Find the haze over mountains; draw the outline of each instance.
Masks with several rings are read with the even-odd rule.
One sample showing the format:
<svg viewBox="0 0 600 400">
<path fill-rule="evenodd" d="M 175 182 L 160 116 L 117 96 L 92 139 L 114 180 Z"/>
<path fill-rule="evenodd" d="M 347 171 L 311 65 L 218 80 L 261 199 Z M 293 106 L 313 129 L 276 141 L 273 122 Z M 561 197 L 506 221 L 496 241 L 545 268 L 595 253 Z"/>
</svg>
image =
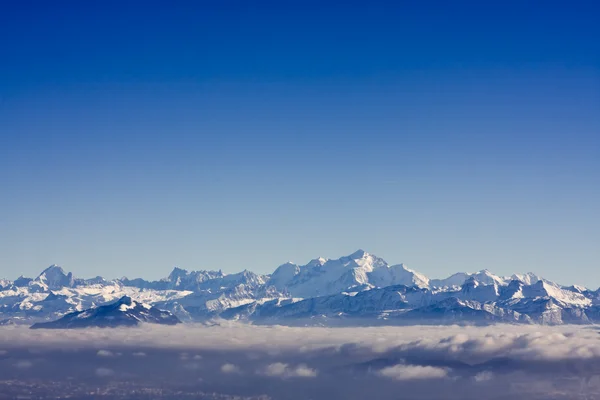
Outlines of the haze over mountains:
<svg viewBox="0 0 600 400">
<path fill-rule="evenodd" d="M 48 322 L 64 317 L 63 321 L 78 321 L 87 326 L 110 326 L 103 312 L 111 309 L 109 304 L 146 304 L 145 310 L 153 309 L 157 317 L 147 318 L 140 314 L 128 319 L 110 317 L 108 321 L 121 322 L 125 325 L 165 318 L 169 321 L 202 322 L 230 319 L 263 324 L 310 325 L 445 324 L 449 323 L 486 324 L 495 322 L 557 324 L 573 323 L 584 324 L 600 321 L 600 291 L 577 286 L 564 287 L 531 273 L 502 277 L 485 270 L 474 273 L 458 272 L 445 279 L 431 279 L 401 264 L 391 265 L 375 255 L 360 250 L 339 259 L 316 258 L 305 265 L 287 263 L 280 266 L 270 275 L 259 275 L 247 270 L 233 274 L 225 274 L 221 271 L 187 271 L 176 267 L 166 278 L 156 281 L 148 281 L 141 278 L 107 280 L 101 277 L 86 279 L 77 278 L 53 264 L 35 278 L 20 277 L 14 281 L 0 280 L 0 319 L 2 324 Z M 162 318 L 159 310 L 169 311 Z"/>
</svg>

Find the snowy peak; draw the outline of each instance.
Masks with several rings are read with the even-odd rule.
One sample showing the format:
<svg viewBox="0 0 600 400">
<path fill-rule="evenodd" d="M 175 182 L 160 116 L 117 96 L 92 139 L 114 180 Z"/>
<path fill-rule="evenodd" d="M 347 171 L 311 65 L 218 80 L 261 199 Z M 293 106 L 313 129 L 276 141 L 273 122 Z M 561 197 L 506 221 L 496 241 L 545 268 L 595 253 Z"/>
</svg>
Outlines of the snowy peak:
<svg viewBox="0 0 600 400">
<path fill-rule="evenodd" d="M 348 258 L 356 260 L 366 258 L 371 255 L 365 251 L 361 249 L 359 249 L 347 257 Z"/>
<path fill-rule="evenodd" d="M 269 284 L 280 290 L 284 290 L 294 277 L 300 273 L 300 266 L 290 262 L 281 265 L 270 275 Z M 307 265 L 311 265 L 312 261 Z M 314 264 L 315 267 L 318 264 Z"/>
<path fill-rule="evenodd" d="M 34 281 L 45 287 L 49 290 L 56 290 L 60 289 L 64 287 L 73 287 L 75 283 L 75 280 L 72 273 L 65 273 L 63 269 L 59 266 L 54 264 L 44 270 Z"/>
<path fill-rule="evenodd" d="M 421 288 L 429 287 L 429 279 L 425 276 L 409 268 L 404 264 L 400 264 L 389 266 L 386 264 L 373 269 L 369 274 L 369 282 L 376 287 L 381 287 L 398 285 L 413 286 Z"/>
<path fill-rule="evenodd" d="M 319 258 L 311 261 L 307 264 L 302 266 L 290 263 L 283 264 L 270 276 L 269 284 L 280 290 L 288 292 L 293 296 L 303 298 L 328 295 L 349 291 L 356 291 L 376 287 L 382 287 L 401 284 L 409 286 L 428 287 L 428 278 L 408 268 L 403 264 L 389 266 L 386 261 L 361 249 L 349 255 L 334 259 Z"/>
<path fill-rule="evenodd" d="M 510 279 L 513 280 L 517 280 L 522 282 L 528 285 L 531 285 L 544 279 L 539 276 L 531 272 L 527 272 L 529 273 L 521 274 L 515 274 L 511 275 Z"/>
<path fill-rule="evenodd" d="M 38 276 L 38 278 L 44 276 L 65 276 L 67 275 L 63 269 L 63 268 L 56 264 L 52 264 L 41 272 Z"/>
<path fill-rule="evenodd" d="M 312 260 L 306 265 L 309 266 L 321 266 L 325 264 L 328 260 L 328 259 L 322 257 L 318 257 L 318 258 Z"/>
<path fill-rule="evenodd" d="M 491 302 L 497 300 L 500 293 L 499 286 L 495 281 L 491 284 L 482 284 L 475 276 L 471 276 L 461 287 L 460 295 L 461 299 L 468 300 L 473 300 L 481 302 Z"/>
<path fill-rule="evenodd" d="M 184 269 L 182 269 L 178 267 L 174 267 L 174 268 L 167 278 L 167 281 L 171 282 L 175 282 L 188 275 L 188 271 Z"/>
<path fill-rule="evenodd" d="M 349 267 L 353 266 L 357 266 L 371 271 L 379 267 L 387 267 L 388 265 L 386 261 L 374 255 L 359 249 L 351 255 L 346 257 L 342 257 L 338 260 L 328 260 L 331 261 L 337 261 L 342 262 L 345 266 Z M 348 262 L 345 260 L 352 260 L 355 265 L 352 264 L 352 262 Z M 323 264 L 326 265 L 327 263 Z"/>
<path fill-rule="evenodd" d="M 456 273 L 445 279 L 432 279 L 429 285 L 441 288 L 448 287 L 462 286 L 466 282 L 471 279 L 476 280 L 479 284 L 490 285 L 494 285 L 506 286 L 509 282 L 516 278 L 505 278 L 492 273 L 488 269 L 483 269 L 478 272 L 472 273 L 466 273 L 462 272 Z M 523 277 L 526 275 L 518 275 Z"/>
<path fill-rule="evenodd" d="M 478 282 L 487 285 L 497 284 L 498 285 L 505 285 L 507 281 L 503 278 L 490 272 L 489 270 L 484 269 L 472 275 Z"/>
<path fill-rule="evenodd" d="M 539 280 L 535 284 L 524 287 L 524 296 L 532 298 L 547 297 L 553 299 L 559 304 L 567 306 L 583 307 L 591 305 L 592 301 L 580 293 L 567 290 L 560 288 L 558 285 L 552 284 L 543 280 Z"/>
<path fill-rule="evenodd" d="M 390 269 L 395 276 L 393 285 L 400 284 L 410 286 L 416 286 L 422 288 L 429 287 L 429 280 L 426 276 L 415 271 L 409 268 L 403 264 L 398 264 L 390 267 Z"/>
</svg>

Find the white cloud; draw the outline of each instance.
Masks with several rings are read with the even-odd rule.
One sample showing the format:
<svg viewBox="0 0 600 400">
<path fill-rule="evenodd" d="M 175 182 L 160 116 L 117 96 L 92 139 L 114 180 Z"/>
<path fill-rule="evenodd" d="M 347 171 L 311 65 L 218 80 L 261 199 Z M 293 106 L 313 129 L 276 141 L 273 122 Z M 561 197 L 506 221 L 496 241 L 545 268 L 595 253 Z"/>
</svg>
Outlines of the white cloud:
<svg viewBox="0 0 600 400">
<path fill-rule="evenodd" d="M 263 373 L 265 375 L 275 377 L 282 377 L 286 378 L 291 377 L 304 377 L 309 378 L 316 377 L 318 373 L 317 370 L 310 368 L 303 364 L 301 364 L 295 367 L 291 367 L 287 364 L 279 362 L 270 364 L 266 367 Z"/>
<path fill-rule="evenodd" d="M 108 350 L 97 350 L 99 351 L 95 354 L 99 357 L 114 357 L 115 355 L 114 353 Z"/>
<path fill-rule="evenodd" d="M 279 363 L 275 363 L 268 365 L 265 369 L 264 374 L 268 376 L 283 376 L 285 373 L 289 365 L 282 363 L 277 362 Z"/>
<path fill-rule="evenodd" d="M 231 374 L 237 374 L 241 373 L 241 371 L 239 367 L 235 365 L 230 363 L 226 363 L 221 366 L 221 371 L 222 373 Z"/>
<path fill-rule="evenodd" d="M 300 365 L 293 369 L 292 372 L 292 376 L 303 377 L 316 377 L 318 373 L 316 369 L 313 369 L 309 368 L 305 365 Z"/>
<path fill-rule="evenodd" d="M 448 373 L 448 369 L 429 366 L 409 365 L 404 365 L 401 364 L 384 368 L 379 371 L 379 375 L 401 381 L 421 379 L 438 379 L 447 377 Z"/>
<path fill-rule="evenodd" d="M 485 382 L 490 380 L 493 379 L 493 373 L 490 371 L 483 371 L 478 373 L 474 376 L 474 380 L 477 382 Z"/>
</svg>

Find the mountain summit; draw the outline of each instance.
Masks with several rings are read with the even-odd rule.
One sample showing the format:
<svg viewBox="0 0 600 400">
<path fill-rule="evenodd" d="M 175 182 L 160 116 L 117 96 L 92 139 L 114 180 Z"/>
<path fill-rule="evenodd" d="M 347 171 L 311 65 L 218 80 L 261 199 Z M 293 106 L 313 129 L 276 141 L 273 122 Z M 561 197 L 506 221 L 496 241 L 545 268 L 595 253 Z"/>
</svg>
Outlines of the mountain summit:
<svg viewBox="0 0 600 400">
<path fill-rule="evenodd" d="M 429 278 L 407 268 L 402 264 L 389 266 L 386 261 L 363 250 L 358 250 L 350 255 L 332 260 L 320 258 L 312 261 L 305 265 L 299 265 L 287 263 L 279 267 L 271 276 L 271 282 L 277 289 L 286 291 L 295 297 L 311 297 L 334 294 L 344 291 L 359 291 L 364 289 L 402 284 L 411 286 L 428 287 Z"/>
<path fill-rule="evenodd" d="M 71 272 L 67 273 L 60 266 L 53 264 L 44 270 L 34 281 L 45 287 L 50 290 L 56 290 L 65 287 L 73 287 L 75 280 Z"/>
</svg>

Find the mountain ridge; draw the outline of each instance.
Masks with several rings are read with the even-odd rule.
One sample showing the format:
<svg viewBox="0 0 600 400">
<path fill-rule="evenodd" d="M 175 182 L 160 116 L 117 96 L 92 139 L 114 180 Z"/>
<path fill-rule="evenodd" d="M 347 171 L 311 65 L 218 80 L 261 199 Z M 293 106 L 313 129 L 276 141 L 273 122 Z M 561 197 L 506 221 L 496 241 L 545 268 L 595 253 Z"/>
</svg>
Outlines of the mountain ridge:
<svg viewBox="0 0 600 400">
<path fill-rule="evenodd" d="M 593 291 L 582 286 L 561 286 L 533 273 L 499 276 L 486 269 L 473 273 L 459 272 L 442 279 L 432 279 L 402 264 L 389 264 L 384 260 L 363 250 L 336 259 L 316 258 L 303 265 L 288 262 L 279 266 L 270 274 L 261 275 L 248 270 L 230 274 L 217 270 L 192 271 L 176 267 L 164 278 L 153 281 L 126 278 L 107 280 L 99 276 L 91 279 L 77 278 L 57 265 L 51 265 L 35 278 L 20 277 L 14 281 L 0 280 L 0 319 L 35 322 L 47 322 L 75 313 L 105 305 L 127 296 L 172 313 L 184 322 L 196 322 L 222 318 L 257 322 L 298 319 L 338 320 L 358 318 L 398 322 L 401 318 L 446 323 L 450 321 L 532 323 L 589 323 L 597 320 L 600 313 L 600 290 Z"/>
<path fill-rule="evenodd" d="M 30 329 L 67 329 L 97 327 L 104 327 L 102 328 L 125 326 L 136 326 L 142 323 L 147 323 L 167 325 L 175 325 L 181 323 L 179 319 L 168 311 L 161 310 L 148 304 L 136 302 L 130 296 L 124 296 L 115 302 L 105 305 L 84 310 L 71 312 L 56 321 L 34 323 Z"/>
</svg>

